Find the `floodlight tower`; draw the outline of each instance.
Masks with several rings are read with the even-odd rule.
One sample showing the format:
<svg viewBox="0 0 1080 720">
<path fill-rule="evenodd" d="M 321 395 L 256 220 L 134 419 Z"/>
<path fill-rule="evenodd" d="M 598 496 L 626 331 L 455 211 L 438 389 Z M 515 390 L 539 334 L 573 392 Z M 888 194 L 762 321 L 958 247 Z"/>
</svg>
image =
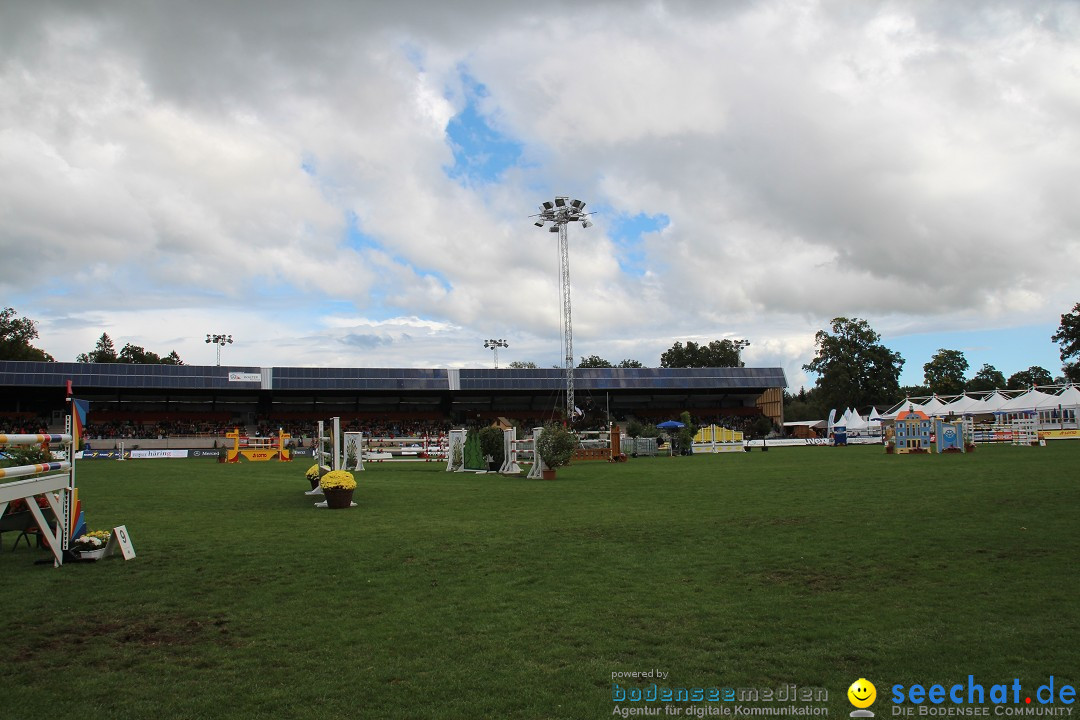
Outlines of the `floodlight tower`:
<svg viewBox="0 0 1080 720">
<path fill-rule="evenodd" d="M 550 223 L 549 232 L 559 234 L 560 279 L 562 346 L 564 362 L 566 389 L 566 422 L 572 421 L 576 408 L 574 394 L 574 357 L 572 343 L 571 307 L 567 231 L 566 224 L 579 221 L 584 229 L 592 225 L 583 209 L 586 203 L 559 195 L 553 201 L 545 201 L 540 206 L 540 213 L 531 217 L 537 218 L 534 224 L 538 227 L 544 227 L 546 223 Z"/>
<path fill-rule="evenodd" d="M 734 340 L 732 344 L 734 345 L 736 352 L 739 365 L 741 367 L 745 366 L 741 359 L 741 354 L 743 350 L 751 344 L 749 340 L 743 339 Z"/>
<path fill-rule="evenodd" d="M 233 344 L 233 338 L 231 335 L 217 334 L 207 334 L 205 342 L 208 344 L 214 343 L 217 347 L 216 352 L 216 365 L 221 366 L 221 349 L 227 344 Z"/>
<path fill-rule="evenodd" d="M 508 348 L 508 344 L 506 340 L 502 339 L 489 339 L 484 341 L 484 347 L 487 349 L 492 349 L 494 353 L 494 361 L 495 369 L 498 369 L 498 348 Z"/>
</svg>

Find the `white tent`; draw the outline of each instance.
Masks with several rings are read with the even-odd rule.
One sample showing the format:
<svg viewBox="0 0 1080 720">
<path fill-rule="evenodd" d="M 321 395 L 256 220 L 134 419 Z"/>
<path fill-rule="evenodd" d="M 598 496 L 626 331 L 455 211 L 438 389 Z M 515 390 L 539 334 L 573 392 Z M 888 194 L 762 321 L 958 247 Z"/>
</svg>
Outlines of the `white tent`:
<svg viewBox="0 0 1080 720">
<path fill-rule="evenodd" d="M 869 425 L 867 421 L 859 415 L 858 411 L 853 411 L 847 418 L 847 428 L 848 432 L 857 431 L 862 431 L 868 429 Z"/>
<path fill-rule="evenodd" d="M 1019 412 L 1033 410 L 1037 409 L 1041 403 L 1048 403 L 1052 401 L 1052 406 L 1056 408 L 1057 402 L 1056 397 L 1035 389 L 1033 389 L 1015 397 L 1004 404 L 999 410 L 999 412 Z"/>
<path fill-rule="evenodd" d="M 982 399 L 983 405 L 982 411 L 987 413 L 1000 412 L 1003 406 L 1011 399 L 997 391 L 996 391 Z"/>
<path fill-rule="evenodd" d="M 1075 385 L 1070 385 L 1053 398 L 1064 408 L 1080 408 L 1080 388 Z"/>
<path fill-rule="evenodd" d="M 920 409 L 927 415 L 931 417 L 940 416 L 947 414 L 944 410 L 946 406 L 935 394 L 930 400 L 923 404 L 921 408 L 915 408 Z"/>
<path fill-rule="evenodd" d="M 958 415 L 973 415 L 990 412 L 985 409 L 984 403 L 981 399 L 964 394 L 947 404 L 944 409 L 946 413 Z"/>
</svg>

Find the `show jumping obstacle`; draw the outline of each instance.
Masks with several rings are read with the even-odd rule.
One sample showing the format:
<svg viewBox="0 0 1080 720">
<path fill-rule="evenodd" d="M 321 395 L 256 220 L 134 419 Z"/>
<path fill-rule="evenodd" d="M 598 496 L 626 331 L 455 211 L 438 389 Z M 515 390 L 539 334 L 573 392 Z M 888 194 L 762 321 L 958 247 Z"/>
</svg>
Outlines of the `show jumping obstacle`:
<svg viewBox="0 0 1080 720">
<path fill-rule="evenodd" d="M 225 437 L 234 441 L 233 449 L 227 451 L 226 463 L 238 463 L 242 457 L 249 461 L 270 461 L 276 459 L 283 462 L 291 461 L 291 450 L 286 447 L 287 441 L 292 437 L 279 428 L 277 437 L 248 437 L 240 434 L 239 428 L 235 428 L 232 432 L 226 433 Z"/>
<path fill-rule="evenodd" d="M 68 549 L 71 529 L 70 525 L 75 487 L 74 447 L 72 440 L 72 417 L 68 416 L 65 422 L 65 432 L 61 434 L 0 434 L 0 446 L 25 446 L 40 445 L 46 450 L 50 443 L 61 443 L 65 447 L 67 460 L 15 467 L 0 468 L 0 478 L 17 478 L 44 473 L 55 473 L 41 477 L 32 477 L 0 485 L 0 515 L 4 512 L 10 503 L 17 500 L 24 500 L 35 521 L 43 539 L 54 557 L 54 566 L 62 566 L 64 552 Z M 55 527 L 51 526 L 38 503 L 42 498 L 56 520 Z"/>
</svg>

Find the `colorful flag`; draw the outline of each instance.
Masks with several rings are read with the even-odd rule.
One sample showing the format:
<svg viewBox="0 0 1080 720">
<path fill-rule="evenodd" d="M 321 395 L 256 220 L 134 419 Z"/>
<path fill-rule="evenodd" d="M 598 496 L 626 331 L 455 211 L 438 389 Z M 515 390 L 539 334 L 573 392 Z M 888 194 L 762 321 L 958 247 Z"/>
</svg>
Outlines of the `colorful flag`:
<svg viewBox="0 0 1080 720">
<path fill-rule="evenodd" d="M 89 406 L 89 401 L 76 399 L 72 398 L 72 412 L 73 452 L 77 452 L 83 448 L 83 443 L 82 439 Z"/>
</svg>

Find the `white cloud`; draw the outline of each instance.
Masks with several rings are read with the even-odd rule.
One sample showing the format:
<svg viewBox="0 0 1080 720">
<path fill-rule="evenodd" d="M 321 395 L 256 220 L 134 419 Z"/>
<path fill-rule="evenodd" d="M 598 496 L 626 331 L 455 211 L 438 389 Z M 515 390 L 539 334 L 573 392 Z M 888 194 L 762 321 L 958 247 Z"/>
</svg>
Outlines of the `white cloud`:
<svg viewBox="0 0 1080 720">
<path fill-rule="evenodd" d="M 749 337 L 748 359 L 785 366 L 792 382 L 813 349 L 813 333 L 835 315 L 864 316 L 881 332 L 1047 323 L 1074 304 L 1080 215 L 1071 190 L 1080 174 L 1079 13 L 1072 3 L 893 3 L 869 6 L 831 3 L 577 3 L 547 8 L 479 1 L 463 4 L 247 3 L 145 4 L 124 10 L 39 3 L 13 14 L 0 35 L 0 289 L 19 312 L 40 321 L 43 347 L 62 360 L 87 350 L 103 329 L 156 351 L 182 328 L 194 330 L 178 341 L 194 359 L 203 333 L 242 320 L 244 342 L 225 351 L 249 364 L 467 365 L 489 362 L 482 337 L 511 337 L 510 359 L 558 360 L 558 317 L 555 242 L 526 219 L 539 200 L 556 193 L 573 193 L 606 212 L 570 234 L 576 353 L 655 361 L 676 338 Z M 454 180 L 445 172 L 455 161 L 445 128 L 466 102 L 461 73 L 487 88 L 477 107 L 497 130 L 521 144 L 522 162 L 490 182 Z M 647 272 L 622 272 L 612 214 L 665 215 L 670 225 L 633 245 Z M 66 271 L 45 276 L 25 271 L 42 265 Z M 574 22 L 551 22 L 552 13 L 567 12 Z M 348 238 L 350 216 L 363 238 Z M 94 327 L 69 330 L 77 316 Z M 295 340 L 298 321 L 310 330 Z"/>
</svg>

